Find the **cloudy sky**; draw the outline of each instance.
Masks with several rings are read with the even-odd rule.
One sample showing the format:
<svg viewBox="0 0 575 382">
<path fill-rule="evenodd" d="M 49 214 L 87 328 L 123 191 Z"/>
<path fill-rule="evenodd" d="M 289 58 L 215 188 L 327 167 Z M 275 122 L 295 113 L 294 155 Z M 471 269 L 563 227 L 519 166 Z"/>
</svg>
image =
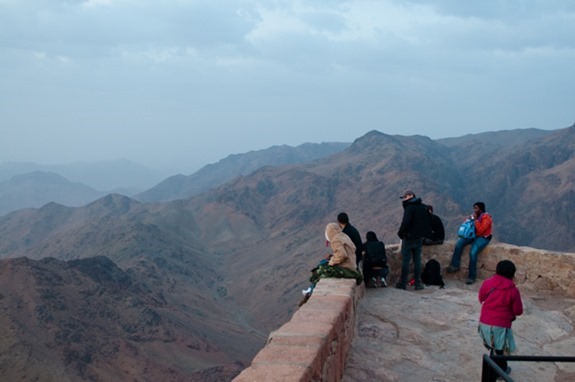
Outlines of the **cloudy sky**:
<svg viewBox="0 0 575 382">
<path fill-rule="evenodd" d="M 281 144 L 298 145 L 307 142 L 349 142 L 373 129 L 391 134 L 424 135 L 433 138 L 451 137 L 480 132 L 523 128 L 560 129 L 575 123 L 575 1 L 569 0 L 356 0 L 0 0 L 0 161 L 29 161 L 48 164 L 125 158 L 152 167 L 161 167 L 187 174 L 234 153 L 241 153 Z"/>
</svg>

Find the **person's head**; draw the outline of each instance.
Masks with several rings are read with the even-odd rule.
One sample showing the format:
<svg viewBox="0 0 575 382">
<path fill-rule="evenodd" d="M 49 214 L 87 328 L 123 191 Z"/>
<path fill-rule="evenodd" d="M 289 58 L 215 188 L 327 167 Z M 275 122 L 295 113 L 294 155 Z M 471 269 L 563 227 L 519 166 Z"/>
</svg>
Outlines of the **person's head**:
<svg viewBox="0 0 575 382">
<path fill-rule="evenodd" d="M 427 205 L 427 210 L 428 208 L 429 213 L 433 214 L 433 206 L 431 205 Z"/>
<path fill-rule="evenodd" d="M 369 241 L 378 241 L 378 239 L 376 235 L 373 231 L 368 231 L 366 235 L 366 240 Z"/>
<path fill-rule="evenodd" d="M 513 279 L 516 271 L 516 267 L 515 267 L 514 263 L 509 260 L 501 260 L 496 266 L 496 274 L 505 277 L 509 279 Z"/>
<path fill-rule="evenodd" d="M 407 190 L 399 197 L 404 201 L 411 199 L 415 197 L 415 193 L 411 190 Z"/>
<path fill-rule="evenodd" d="M 477 202 L 473 204 L 473 208 L 474 212 L 477 216 L 485 212 L 485 203 L 481 202 Z"/>
<path fill-rule="evenodd" d="M 328 223 L 326 226 L 325 233 L 325 237 L 328 242 L 331 242 L 334 236 L 338 233 L 342 232 L 342 230 L 339 224 L 337 223 Z"/>
<path fill-rule="evenodd" d="M 342 226 L 349 224 L 349 218 L 347 214 L 348 213 L 342 212 L 340 213 L 339 213 L 337 217 L 338 223 Z"/>
</svg>

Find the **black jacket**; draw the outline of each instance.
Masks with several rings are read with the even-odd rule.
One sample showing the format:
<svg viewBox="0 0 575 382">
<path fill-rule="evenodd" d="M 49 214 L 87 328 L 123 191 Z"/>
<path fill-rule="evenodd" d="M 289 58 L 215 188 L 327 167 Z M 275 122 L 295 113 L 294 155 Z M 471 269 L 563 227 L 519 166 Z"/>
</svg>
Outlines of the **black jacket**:
<svg viewBox="0 0 575 382">
<path fill-rule="evenodd" d="M 431 221 L 430 214 L 427 209 L 426 205 L 423 204 L 421 198 L 415 198 L 415 197 L 403 202 L 404 212 L 401 224 L 397 235 L 402 239 L 411 240 L 422 239 L 431 235 Z"/>
<path fill-rule="evenodd" d="M 364 264 L 368 266 L 377 267 L 382 267 L 387 266 L 387 261 L 385 245 L 382 241 L 367 241 L 364 245 L 365 254 Z"/>
<path fill-rule="evenodd" d="M 430 236 L 426 236 L 430 239 L 435 240 L 439 240 L 443 241 L 445 238 L 445 232 L 444 227 L 442 221 L 437 215 L 431 214 L 430 213 L 431 223 L 431 231 L 432 231 Z"/>
<path fill-rule="evenodd" d="M 360 263 L 359 262 L 362 258 L 362 243 L 361 236 L 358 230 L 352 225 L 348 223 L 343 229 L 343 233 L 345 233 L 352 241 L 356 247 L 356 263 Z"/>
</svg>

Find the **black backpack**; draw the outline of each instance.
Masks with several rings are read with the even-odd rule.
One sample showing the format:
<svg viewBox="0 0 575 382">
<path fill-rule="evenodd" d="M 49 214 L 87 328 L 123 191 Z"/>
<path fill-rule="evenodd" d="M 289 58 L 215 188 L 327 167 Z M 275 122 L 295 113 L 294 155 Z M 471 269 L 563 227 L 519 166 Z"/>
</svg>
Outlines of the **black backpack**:
<svg viewBox="0 0 575 382">
<path fill-rule="evenodd" d="M 441 269 L 440 265 L 438 261 L 434 259 L 430 259 L 425 265 L 421 277 L 421 279 L 424 284 L 431 285 L 436 285 L 440 286 L 440 289 L 443 289 L 445 285 L 441 275 Z"/>
</svg>

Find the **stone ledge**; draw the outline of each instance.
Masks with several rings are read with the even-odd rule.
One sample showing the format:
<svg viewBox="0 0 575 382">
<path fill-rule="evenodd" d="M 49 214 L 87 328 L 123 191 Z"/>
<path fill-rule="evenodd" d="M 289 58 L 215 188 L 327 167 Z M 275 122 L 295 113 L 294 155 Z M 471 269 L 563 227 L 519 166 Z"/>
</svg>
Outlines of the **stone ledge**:
<svg viewBox="0 0 575 382">
<path fill-rule="evenodd" d="M 346 358 L 352 342 L 355 325 L 357 304 L 365 292 L 363 285 L 358 287 L 354 279 L 321 279 L 307 303 L 294 313 L 291 320 L 275 331 L 271 333 L 265 346 L 254 358 L 250 367 L 242 371 L 233 381 L 238 382 L 279 382 L 340 381 L 343 375 Z"/>
<path fill-rule="evenodd" d="M 575 253 L 569 253 L 544 250 L 528 247 L 523 247 L 502 243 L 491 243 L 479 254 L 477 264 L 478 279 L 483 280 L 492 276 L 499 261 L 506 259 L 513 261 L 517 268 L 514 281 L 520 289 L 530 290 L 542 294 L 552 294 L 556 296 L 575 297 Z M 465 247 L 462 255 L 461 270 L 452 274 L 446 274 L 445 269 L 449 264 L 455 245 L 455 241 L 446 241 L 443 245 L 424 246 L 422 256 L 422 267 L 428 259 L 435 258 L 440 262 L 443 276 L 445 278 L 465 279 L 467 275 L 470 246 Z M 388 261 L 390 269 L 388 283 L 391 287 L 399 278 L 401 267 L 400 245 L 396 244 L 386 245 Z"/>
</svg>

